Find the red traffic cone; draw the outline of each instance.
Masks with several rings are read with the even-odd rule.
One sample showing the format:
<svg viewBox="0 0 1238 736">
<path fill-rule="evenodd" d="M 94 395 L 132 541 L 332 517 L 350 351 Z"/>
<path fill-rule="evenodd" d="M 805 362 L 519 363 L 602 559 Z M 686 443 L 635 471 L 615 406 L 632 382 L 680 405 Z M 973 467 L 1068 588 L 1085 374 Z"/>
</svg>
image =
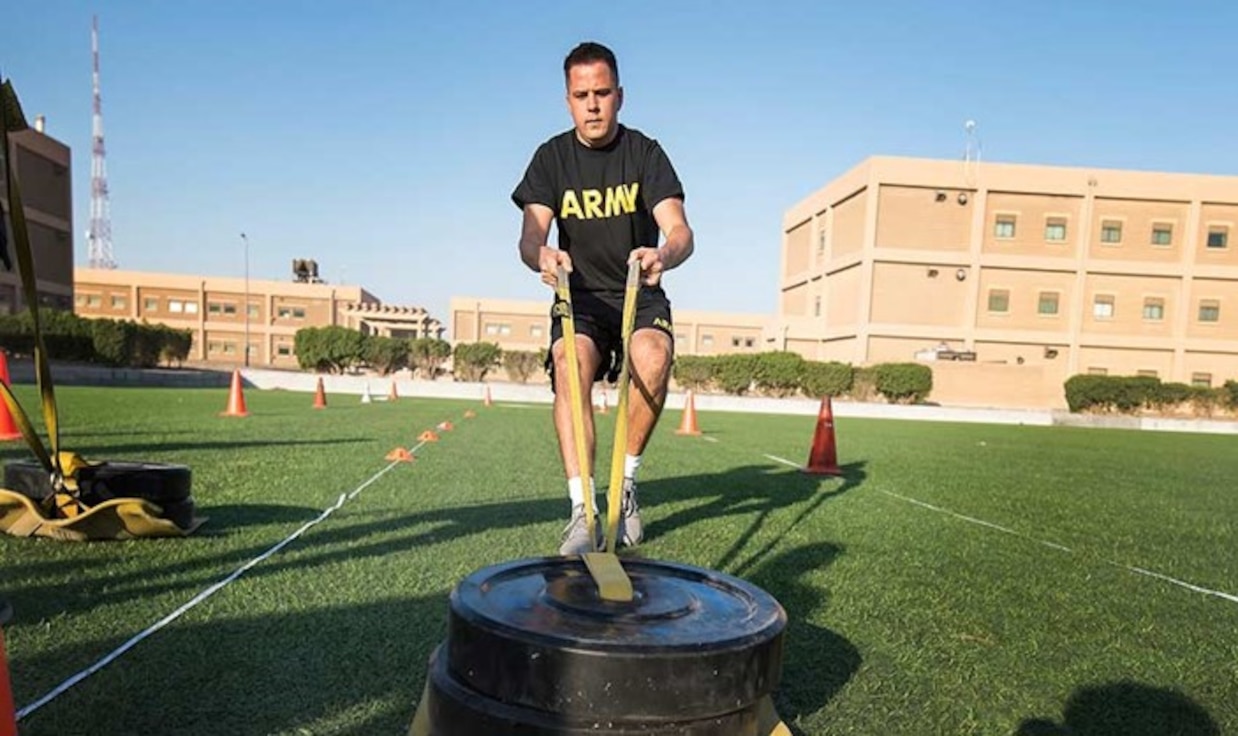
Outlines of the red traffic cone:
<svg viewBox="0 0 1238 736">
<path fill-rule="evenodd" d="M 327 404 L 323 380 L 321 376 L 318 376 L 313 404 L 313 408 L 318 409 L 326 408 Z"/>
<path fill-rule="evenodd" d="M 802 468 L 803 472 L 811 474 L 836 475 L 843 474 L 837 463 L 836 441 L 831 398 L 827 396 L 822 399 L 809 460 L 807 466 Z"/>
<path fill-rule="evenodd" d="M 248 414 L 242 388 L 242 380 L 240 371 L 238 369 L 233 372 L 227 408 L 220 416 L 229 416 L 244 417 Z"/>
<path fill-rule="evenodd" d="M 2 627 L 12 609 L 9 606 L 7 602 L 0 600 L 0 736 L 17 736 L 15 705 L 12 694 Z"/>
<path fill-rule="evenodd" d="M 22 437 L 6 404 L 0 401 L 0 441 L 6 441 L 18 439 Z M 6 353 L 0 349 L 0 379 L 6 387 L 11 385 Z"/>
<path fill-rule="evenodd" d="M 701 433 L 697 422 L 697 418 L 694 401 L 694 393 L 689 389 L 686 397 L 685 406 L 681 424 L 675 434 L 684 435 L 700 435 Z"/>
<path fill-rule="evenodd" d="M 488 407 L 492 406 L 492 400 L 490 388 L 487 384 L 484 390 L 484 398 L 483 402 L 484 406 Z"/>
<path fill-rule="evenodd" d="M 397 387 L 397 383 L 393 378 L 391 386 L 388 397 L 388 401 L 393 402 L 397 401 L 399 397 Z"/>
</svg>

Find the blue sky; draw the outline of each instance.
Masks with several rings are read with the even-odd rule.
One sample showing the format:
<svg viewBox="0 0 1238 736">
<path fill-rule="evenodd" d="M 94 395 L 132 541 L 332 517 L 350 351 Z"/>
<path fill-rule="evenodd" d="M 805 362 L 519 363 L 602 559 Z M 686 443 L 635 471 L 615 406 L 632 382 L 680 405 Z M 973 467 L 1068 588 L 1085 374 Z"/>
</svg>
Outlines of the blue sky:
<svg viewBox="0 0 1238 736">
<path fill-rule="evenodd" d="M 520 2 L 221 0 L 0 0 L 0 72 L 14 80 L 28 116 L 47 115 L 48 133 L 73 147 L 76 264 L 86 264 L 90 173 L 90 16 L 100 15 L 103 97 L 115 258 L 126 269 L 239 276 L 245 271 L 242 231 L 249 235 L 251 277 L 287 280 L 292 258 L 315 258 L 326 281 L 362 285 L 388 303 L 423 306 L 445 322 L 452 295 L 540 299 L 550 294 L 516 257 L 519 214 L 508 198 L 537 144 L 571 125 L 563 101 L 561 58 L 579 40 L 599 40 L 617 51 L 626 98 L 620 120 L 661 140 L 686 186 L 688 216 L 697 234 L 697 254 L 665 281 L 676 308 L 771 314 L 777 305 L 781 216 L 791 205 L 872 154 L 960 159 L 965 148 L 964 120 L 976 119 L 985 160 L 1238 175 L 1238 80 L 1233 52 L 1238 3 L 1228 2 L 896 2 Z"/>
</svg>

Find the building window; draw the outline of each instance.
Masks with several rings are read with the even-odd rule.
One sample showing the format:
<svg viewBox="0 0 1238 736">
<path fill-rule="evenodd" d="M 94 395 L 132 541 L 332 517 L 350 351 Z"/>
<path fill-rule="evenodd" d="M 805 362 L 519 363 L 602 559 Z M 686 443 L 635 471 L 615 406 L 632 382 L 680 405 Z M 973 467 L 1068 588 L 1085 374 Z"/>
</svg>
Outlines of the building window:
<svg viewBox="0 0 1238 736">
<path fill-rule="evenodd" d="M 1152 231 L 1151 244 L 1155 246 L 1168 246 L 1172 245 L 1172 225 L 1166 224 L 1154 224 Z"/>
<path fill-rule="evenodd" d="M 1207 237 L 1207 248 L 1212 249 L 1223 249 L 1227 247 L 1228 235 L 1228 226 L 1210 226 Z"/>
<path fill-rule="evenodd" d="M 741 338 L 737 336 L 732 338 L 731 343 L 732 347 L 736 348 L 740 347 L 741 343 Z"/>
<path fill-rule="evenodd" d="M 814 303 L 813 314 L 817 317 L 821 316 L 821 296 L 814 296 Z"/>
<path fill-rule="evenodd" d="M 260 314 L 259 306 L 255 304 L 248 304 L 247 308 L 248 318 L 255 319 L 259 318 Z"/>
<path fill-rule="evenodd" d="M 112 309 L 123 309 L 127 308 L 127 298 L 123 296 L 112 296 L 110 301 Z"/>
<path fill-rule="evenodd" d="M 511 334 L 511 328 L 510 324 L 502 323 L 487 323 L 485 326 L 485 331 L 487 335 L 493 336 L 497 335 L 502 336 L 507 336 Z"/>
<path fill-rule="evenodd" d="M 1211 388 L 1212 383 L 1212 374 L 1205 372 L 1196 372 L 1191 374 L 1191 385 L 1197 387 Z"/>
<path fill-rule="evenodd" d="M 988 311 L 992 313 L 1007 313 L 1009 310 L 1009 291 L 1004 289 L 991 289 L 988 295 Z"/>
<path fill-rule="evenodd" d="M 1093 316 L 1097 319 L 1109 319 L 1113 318 L 1115 311 L 1115 297 L 1112 295 L 1097 295 L 1094 297 L 1093 312 Z"/>
<path fill-rule="evenodd" d="M 89 307 L 101 307 L 102 301 L 101 295 L 93 294 L 85 295 L 85 304 Z"/>
<path fill-rule="evenodd" d="M 1102 221 L 1101 242 L 1109 244 L 1117 244 L 1121 243 L 1122 235 L 1122 223 L 1117 221 Z"/>
<path fill-rule="evenodd" d="M 995 224 L 994 237 L 1001 239 L 1014 239 L 1016 230 L 1016 218 L 1012 215 L 998 215 Z"/>
<path fill-rule="evenodd" d="M 531 337 L 535 338 L 539 338 L 543 337 L 543 331 L 544 329 L 542 325 L 531 325 L 529 332 Z"/>
<path fill-rule="evenodd" d="M 1040 292 L 1038 302 L 1038 314 L 1051 316 L 1059 314 L 1059 303 L 1060 295 L 1056 292 Z"/>
<path fill-rule="evenodd" d="M 751 337 L 744 338 L 744 347 L 749 348 L 753 348 L 755 345 L 755 338 Z"/>
<path fill-rule="evenodd" d="M 1045 237 L 1046 241 L 1053 242 L 1062 242 L 1066 240 L 1067 232 L 1067 222 L 1065 218 L 1057 217 L 1049 217 L 1046 222 Z"/>
<path fill-rule="evenodd" d="M 159 300 L 156 298 L 146 298 L 143 303 L 144 307 L 144 311 L 151 312 L 158 311 L 159 307 Z"/>
<path fill-rule="evenodd" d="M 1107 369 L 1103 367 L 1087 367 L 1087 375 L 1108 375 Z"/>
<path fill-rule="evenodd" d="M 701 336 L 701 343 L 702 347 L 709 348 L 713 346 L 713 335 L 706 334 Z"/>
<path fill-rule="evenodd" d="M 1214 323 L 1219 321 L 1220 305 L 1219 301 L 1215 300 L 1202 300 L 1199 305 L 1198 318 L 1200 322 L 1207 322 Z"/>
<path fill-rule="evenodd" d="M 276 351 L 277 355 L 282 356 L 292 356 L 292 346 L 285 343 L 281 343 L 276 346 Z"/>
<path fill-rule="evenodd" d="M 1137 370 L 1136 376 L 1140 377 L 1153 378 L 1158 378 L 1159 376 L 1158 371 L 1150 369 L 1144 369 L 1142 370 Z"/>
<path fill-rule="evenodd" d="M 305 309 L 302 307 L 280 306 L 277 311 L 277 316 L 281 318 L 305 319 Z M 233 306 L 233 313 L 235 313 L 235 306 Z"/>
<path fill-rule="evenodd" d="M 1146 321 L 1162 321 L 1164 318 L 1164 299 L 1155 297 L 1149 297 L 1144 299 L 1143 310 L 1143 319 Z"/>
<path fill-rule="evenodd" d="M 827 239 L 827 232 L 823 227 L 819 233 L 817 248 L 817 253 L 818 257 L 822 256 L 826 253 Z"/>
</svg>

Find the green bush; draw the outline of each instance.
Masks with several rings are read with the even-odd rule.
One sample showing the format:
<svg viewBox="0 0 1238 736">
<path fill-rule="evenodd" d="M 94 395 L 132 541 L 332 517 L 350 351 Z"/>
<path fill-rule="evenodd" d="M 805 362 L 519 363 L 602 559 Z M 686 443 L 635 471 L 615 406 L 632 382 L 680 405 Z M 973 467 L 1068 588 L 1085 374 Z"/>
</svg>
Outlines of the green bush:
<svg viewBox="0 0 1238 736">
<path fill-rule="evenodd" d="M 452 349 L 450 343 L 444 340 L 436 338 L 419 338 L 409 341 L 409 362 L 415 373 L 419 374 L 424 378 L 434 381 L 441 372 L 446 361 L 452 354 Z"/>
<path fill-rule="evenodd" d="M 1191 386 L 1184 383 L 1162 383 L 1157 390 L 1154 397 L 1150 403 L 1152 408 L 1162 411 L 1188 402 L 1192 395 Z"/>
<path fill-rule="evenodd" d="M 1232 410 L 1238 410 L 1238 381 L 1234 380 L 1227 380 L 1221 390 L 1224 400 L 1225 406 Z"/>
<path fill-rule="evenodd" d="M 715 367 L 715 360 L 709 356 L 693 356 L 689 355 L 676 357 L 672 369 L 672 375 L 677 384 L 687 390 L 700 391 L 705 390 L 712 381 Z"/>
<path fill-rule="evenodd" d="M 491 368 L 498 366 L 501 360 L 502 351 L 496 343 L 479 342 L 477 343 L 458 343 L 453 352 L 454 376 L 457 381 L 466 381 L 475 382 L 482 381 Z"/>
<path fill-rule="evenodd" d="M 892 403 L 919 403 L 928 396 L 932 388 L 932 371 L 928 366 L 918 363 L 888 363 L 876 365 L 876 390 Z"/>
<path fill-rule="evenodd" d="M 511 380 L 521 383 L 527 383 L 530 377 L 540 369 L 544 369 L 547 351 L 544 349 L 540 351 L 503 351 L 502 358 L 502 365 Z"/>
<path fill-rule="evenodd" d="M 1224 401 L 1224 389 L 1201 386 L 1192 386 L 1190 402 L 1196 415 L 1210 418 Z"/>
<path fill-rule="evenodd" d="M 804 359 L 798 353 L 782 351 L 772 351 L 755 355 L 755 367 L 753 382 L 760 391 L 773 397 L 784 397 L 792 395 L 799 391 Z"/>
<path fill-rule="evenodd" d="M 106 365 L 119 367 L 127 365 L 130 358 L 134 353 L 135 325 L 131 322 L 120 321 L 109 319 L 94 319 L 92 323 L 92 334 L 93 348 L 98 361 Z"/>
<path fill-rule="evenodd" d="M 749 391 L 756 379 L 757 367 L 756 355 L 730 354 L 715 357 L 714 369 L 714 383 L 721 390 L 728 394 L 743 395 Z"/>
<path fill-rule="evenodd" d="M 864 366 L 855 368 L 852 375 L 852 383 L 847 395 L 855 401 L 873 401 L 878 394 L 877 389 L 877 373 L 876 366 Z"/>
<path fill-rule="evenodd" d="M 835 361 L 829 362 L 806 361 L 802 367 L 801 382 L 801 389 L 805 396 L 816 398 L 844 396 L 852 390 L 854 380 L 855 370 L 850 365 Z"/>
<path fill-rule="evenodd" d="M 364 360 L 367 364 L 381 375 L 386 376 L 407 366 L 409 355 L 409 344 L 408 340 L 375 335 L 365 336 L 364 345 Z"/>
<path fill-rule="evenodd" d="M 334 373 L 342 373 L 365 361 L 365 336 L 358 331 L 339 326 L 327 326 L 323 327 L 309 327 L 298 330 L 294 339 L 294 348 L 297 355 L 299 365 L 304 369 Z"/>
</svg>

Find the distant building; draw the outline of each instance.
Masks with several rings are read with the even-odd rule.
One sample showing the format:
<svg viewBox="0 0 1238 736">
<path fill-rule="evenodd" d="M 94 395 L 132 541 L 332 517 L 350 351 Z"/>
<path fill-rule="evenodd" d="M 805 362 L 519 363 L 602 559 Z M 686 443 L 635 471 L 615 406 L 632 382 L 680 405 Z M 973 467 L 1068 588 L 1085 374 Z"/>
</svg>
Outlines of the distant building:
<svg viewBox="0 0 1238 736">
<path fill-rule="evenodd" d="M 41 305 L 66 310 L 71 309 L 73 298 L 73 240 L 71 166 L 71 153 L 68 147 L 42 132 L 44 122 L 39 118 L 32 129 L 10 134 L 10 148 L 6 160 L 12 164 L 14 173 L 19 182 L 34 264 L 37 294 Z M 21 278 L 16 265 L 15 243 L 9 230 L 9 252 L 14 264 L 13 270 L 5 271 L 0 265 L 0 314 L 11 314 L 25 309 Z M 6 214 L 11 214 L 10 200 L 4 179 L 0 174 L 0 196 Z"/>
<path fill-rule="evenodd" d="M 312 280 L 297 272 L 298 281 L 281 281 L 82 268 L 76 269 L 75 313 L 88 318 L 134 319 L 193 331 L 190 360 L 278 367 L 297 367 L 294 345 L 296 331 L 306 327 L 343 326 L 366 334 L 400 338 L 442 337 L 443 326 L 422 308 L 384 305 L 378 298 L 358 286 L 330 285 L 317 280 L 315 268 Z M 248 361 L 242 351 L 248 341 Z"/>
<path fill-rule="evenodd" d="M 551 297 L 544 300 L 504 300 L 461 296 L 450 299 L 450 324 L 453 344 L 484 341 L 495 343 L 505 350 L 539 351 L 549 346 Z M 672 308 L 676 355 L 709 355 L 733 353 L 754 353 L 773 348 L 766 344 L 765 334 L 769 316 L 762 314 L 719 313 Z"/>
<path fill-rule="evenodd" d="M 931 359 L 935 374 L 933 398 L 944 403 L 1039 407 L 1064 405 L 1062 383 L 1072 374 L 1149 375 L 1168 381 L 1215 386 L 1238 375 L 1238 177 L 878 157 L 868 159 L 790 208 L 784 216 L 779 308 L 773 330 L 787 347 L 811 359 L 863 364 Z"/>
</svg>

